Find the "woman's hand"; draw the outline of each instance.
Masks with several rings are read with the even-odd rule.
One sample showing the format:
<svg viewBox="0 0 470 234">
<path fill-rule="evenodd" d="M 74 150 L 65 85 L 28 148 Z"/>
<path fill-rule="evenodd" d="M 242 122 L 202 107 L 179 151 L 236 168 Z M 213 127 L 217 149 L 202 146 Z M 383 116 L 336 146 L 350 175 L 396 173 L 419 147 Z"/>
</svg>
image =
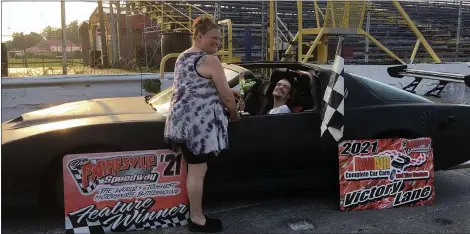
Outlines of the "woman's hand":
<svg viewBox="0 0 470 234">
<path fill-rule="evenodd" d="M 233 89 L 231 89 L 232 92 L 236 101 L 239 101 L 240 99 L 240 97 L 239 92 Z"/>
<path fill-rule="evenodd" d="M 237 109 L 235 98 L 235 94 L 234 90 L 230 88 L 227 81 L 225 76 L 225 72 L 219 59 L 213 55 L 206 55 L 198 61 L 204 60 L 200 63 L 203 63 L 199 69 L 197 67 L 199 73 L 203 72 L 209 74 L 206 76 L 211 78 L 217 90 L 218 95 L 220 100 L 228 111 L 230 118 L 236 121 L 240 118 Z"/>
<path fill-rule="evenodd" d="M 236 114 L 232 116 L 230 116 L 230 122 L 235 122 L 240 120 L 241 118 L 239 113 L 237 111 Z"/>
</svg>

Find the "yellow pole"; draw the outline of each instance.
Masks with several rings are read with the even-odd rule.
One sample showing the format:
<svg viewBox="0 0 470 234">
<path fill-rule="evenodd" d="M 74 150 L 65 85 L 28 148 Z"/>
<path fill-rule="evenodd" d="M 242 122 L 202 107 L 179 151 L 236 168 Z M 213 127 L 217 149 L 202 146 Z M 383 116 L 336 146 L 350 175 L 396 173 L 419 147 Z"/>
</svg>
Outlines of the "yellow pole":
<svg viewBox="0 0 470 234">
<path fill-rule="evenodd" d="M 192 29 L 192 16 L 191 9 L 191 5 L 189 5 L 189 10 L 188 8 L 189 11 L 188 12 L 189 18 L 188 23 L 188 27 Z"/>
<path fill-rule="evenodd" d="M 302 31 L 303 27 L 302 22 L 302 17 L 303 13 L 302 6 L 302 2 L 303 1 L 299 0 L 297 2 L 297 7 L 298 13 L 297 11 L 298 17 L 298 56 L 298 60 L 296 61 L 301 62 L 302 60 L 302 55 L 303 49 L 302 51 L 303 45 L 303 36 Z"/>
<path fill-rule="evenodd" d="M 171 53 L 169 54 L 168 54 L 161 59 L 160 66 L 160 80 L 163 81 L 164 79 L 165 69 L 164 71 L 165 66 L 165 62 L 166 63 L 168 59 L 173 58 L 174 58 L 178 57 L 181 53 Z"/>
<path fill-rule="evenodd" d="M 310 48 L 304 57 L 302 61 L 304 63 L 306 63 L 313 52 L 315 48 L 320 41 L 321 37 L 322 38 L 324 30 L 324 28 L 322 28 L 320 32 L 317 36 Z"/>
<path fill-rule="evenodd" d="M 274 51 L 275 53 L 274 46 L 274 23 L 275 17 L 274 10 L 274 0 L 270 0 L 269 5 L 269 25 L 268 29 L 269 41 L 269 61 L 274 61 Z"/>
<path fill-rule="evenodd" d="M 328 60 L 328 34 L 323 34 L 319 40 L 320 41 L 317 46 L 317 64 L 326 64 Z M 320 36 L 319 34 L 317 37 Z"/>
<path fill-rule="evenodd" d="M 318 10 L 317 0 L 314 0 L 314 7 L 316 20 L 317 28 L 320 28 L 320 23 L 319 19 Z"/>
<path fill-rule="evenodd" d="M 408 25 L 414 33 L 416 35 L 427 51 L 432 57 L 435 62 L 437 63 L 441 63 L 441 61 L 432 48 L 427 42 L 426 40 L 419 30 L 415 25 L 408 15 L 398 2 L 399 1 L 393 0 L 393 3 L 396 8 L 403 18 L 404 18 Z"/>
<path fill-rule="evenodd" d="M 314 4 L 319 13 L 322 15 L 322 19 L 325 19 L 325 16 L 321 10 L 316 2 L 313 2 L 316 4 Z"/>
<path fill-rule="evenodd" d="M 333 3 L 334 4 L 332 0 L 329 0 L 327 4 L 327 9 L 330 9 L 332 20 L 333 28 L 336 28 L 337 27 L 336 24 L 335 14 L 334 7 Z"/>
<path fill-rule="evenodd" d="M 161 28 L 165 28 L 166 27 L 165 23 L 164 12 L 165 14 L 164 9 L 164 4 L 162 1 L 160 9 L 161 10 L 162 24 L 163 27 Z"/>
<path fill-rule="evenodd" d="M 346 0 L 344 8 L 343 19 L 341 23 L 340 27 L 347 28 L 351 27 L 349 26 L 350 10 L 350 3 L 351 2 L 347 1 Z"/>
<path fill-rule="evenodd" d="M 231 19 L 225 19 L 227 20 L 223 20 L 219 21 L 219 24 L 227 24 L 228 28 L 228 59 L 227 57 L 228 63 L 231 63 L 233 58 L 232 57 L 233 54 L 232 53 L 233 48 L 232 43 L 232 23 Z"/>
<path fill-rule="evenodd" d="M 418 38 L 417 40 L 410 59 L 410 64 L 412 64 L 416 55 L 417 52 L 420 44 L 420 40 Z"/>
<path fill-rule="evenodd" d="M 289 45 L 286 50 L 285 53 L 285 55 L 287 55 L 291 53 L 293 49 L 293 44 L 289 44 Z M 292 41 L 294 42 L 297 41 L 299 33 L 297 32 Z M 284 56 L 281 60 L 281 61 L 285 61 L 287 60 L 287 56 Z"/>
</svg>

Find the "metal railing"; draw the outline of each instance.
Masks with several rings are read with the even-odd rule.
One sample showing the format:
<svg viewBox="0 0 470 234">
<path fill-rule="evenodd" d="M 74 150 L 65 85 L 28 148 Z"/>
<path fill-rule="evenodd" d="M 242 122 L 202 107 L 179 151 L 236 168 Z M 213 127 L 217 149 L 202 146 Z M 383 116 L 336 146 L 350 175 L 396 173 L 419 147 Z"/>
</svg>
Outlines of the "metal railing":
<svg viewBox="0 0 470 234">
<path fill-rule="evenodd" d="M 222 25 L 227 25 L 227 35 L 228 39 L 227 44 L 227 48 L 225 45 L 225 27 L 222 27 L 222 33 L 223 37 L 222 44 L 222 49 L 217 53 L 222 56 L 222 61 L 225 62 L 232 62 L 233 58 L 233 53 L 232 55 L 233 50 L 232 39 L 232 21 L 229 19 L 224 19 L 226 20 L 222 20 L 218 21 L 218 24 L 224 26 Z"/>
<path fill-rule="evenodd" d="M 163 81 L 165 74 L 165 65 L 168 60 L 172 58 L 176 58 L 182 53 L 170 53 L 163 57 L 160 63 L 160 80 Z M 226 51 L 220 51 L 215 54 L 217 56 L 221 56 L 225 55 L 232 56 Z"/>
</svg>

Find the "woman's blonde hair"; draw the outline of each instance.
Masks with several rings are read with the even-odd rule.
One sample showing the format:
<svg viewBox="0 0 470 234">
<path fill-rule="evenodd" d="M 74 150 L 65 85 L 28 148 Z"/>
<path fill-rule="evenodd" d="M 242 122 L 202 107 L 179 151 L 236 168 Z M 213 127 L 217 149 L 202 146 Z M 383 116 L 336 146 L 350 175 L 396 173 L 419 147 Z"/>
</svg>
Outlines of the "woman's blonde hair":
<svg viewBox="0 0 470 234">
<path fill-rule="evenodd" d="M 213 20 L 212 16 L 206 14 L 200 16 L 195 19 L 192 26 L 193 34 L 193 40 L 195 40 L 197 35 L 200 34 L 198 33 L 204 34 L 209 31 L 215 28 L 219 29 L 219 25 Z"/>
</svg>

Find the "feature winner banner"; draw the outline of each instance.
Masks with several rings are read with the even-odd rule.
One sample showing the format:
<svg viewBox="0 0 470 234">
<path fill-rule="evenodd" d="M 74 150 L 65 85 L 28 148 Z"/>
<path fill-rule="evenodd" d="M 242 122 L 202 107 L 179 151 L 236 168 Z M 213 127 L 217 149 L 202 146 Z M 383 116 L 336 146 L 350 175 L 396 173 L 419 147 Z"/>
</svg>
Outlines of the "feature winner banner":
<svg viewBox="0 0 470 234">
<path fill-rule="evenodd" d="M 124 232 L 135 230 L 153 229 L 186 225 L 189 217 L 189 203 L 186 190 L 186 184 L 187 166 L 181 154 L 167 150 L 103 153 L 66 155 L 63 164 L 64 192 L 65 220 L 66 233 L 101 233 Z"/>
<path fill-rule="evenodd" d="M 428 205 L 433 203 L 435 193 L 434 188 L 434 179 L 432 143 L 430 138 L 405 139 L 401 138 L 395 139 L 357 140 L 344 141 L 340 143 L 338 151 L 339 155 L 340 191 L 340 207 L 342 211 L 377 209 L 382 209 L 403 206 L 417 206 Z"/>
</svg>

